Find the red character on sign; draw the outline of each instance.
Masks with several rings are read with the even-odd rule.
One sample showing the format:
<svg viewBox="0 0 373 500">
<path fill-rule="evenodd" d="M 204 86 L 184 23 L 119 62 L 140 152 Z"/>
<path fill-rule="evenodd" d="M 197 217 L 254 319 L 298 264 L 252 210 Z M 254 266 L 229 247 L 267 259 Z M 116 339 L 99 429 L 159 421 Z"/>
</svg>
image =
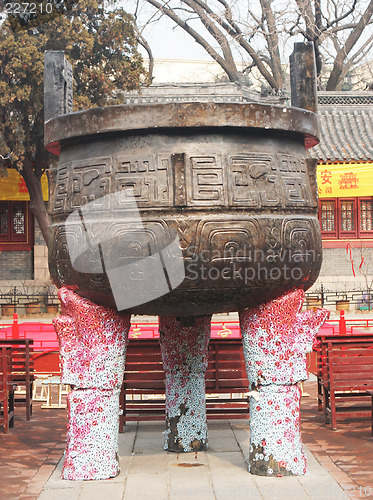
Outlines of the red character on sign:
<svg viewBox="0 0 373 500">
<path fill-rule="evenodd" d="M 320 175 L 321 175 L 322 179 L 322 184 L 331 184 L 332 172 L 328 170 L 323 170 Z"/>
<path fill-rule="evenodd" d="M 358 184 L 359 180 L 357 176 L 358 175 L 351 172 L 350 173 L 346 173 L 340 176 L 339 183 L 340 189 L 354 189 L 358 188 Z"/>
</svg>

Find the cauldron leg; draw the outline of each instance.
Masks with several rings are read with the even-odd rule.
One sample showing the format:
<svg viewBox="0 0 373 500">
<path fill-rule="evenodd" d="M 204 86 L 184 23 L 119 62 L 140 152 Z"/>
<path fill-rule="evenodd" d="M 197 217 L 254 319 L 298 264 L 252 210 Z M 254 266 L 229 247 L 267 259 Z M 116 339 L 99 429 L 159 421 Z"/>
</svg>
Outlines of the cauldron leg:
<svg viewBox="0 0 373 500">
<path fill-rule="evenodd" d="M 202 451 L 208 448 L 207 432 L 205 384 L 204 376 L 207 366 L 208 347 L 211 325 L 211 315 L 191 318 L 159 317 L 160 342 L 163 362 L 166 378 L 166 420 L 165 443 L 164 448 L 169 451 L 180 452 Z"/>
<path fill-rule="evenodd" d="M 79 480 L 104 479 L 116 476 L 120 470 L 117 456 L 118 446 L 119 416 L 119 395 L 124 371 L 125 357 L 130 321 L 130 315 L 120 315 L 116 310 L 99 306 L 63 287 L 58 292 L 62 310 L 62 315 L 53 321 L 60 343 L 61 382 L 74 387 L 67 397 L 69 418 L 65 459 L 62 474 L 63 479 Z"/>
<path fill-rule="evenodd" d="M 255 308 L 239 311 L 243 349 L 250 388 L 250 443 L 249 470 L 252 474 L 268 476 L 302 475 L 307 472 L 306 461 L 302 446 L 300 430 L 300 390 L 296 383 L 308 379 L 306 353 L 311 351 L 315 336 L 329 314 L 324 308 L 313 311 L 300 312 L 304 298 L 304 291 L 296 290 Z"/>
</svg>

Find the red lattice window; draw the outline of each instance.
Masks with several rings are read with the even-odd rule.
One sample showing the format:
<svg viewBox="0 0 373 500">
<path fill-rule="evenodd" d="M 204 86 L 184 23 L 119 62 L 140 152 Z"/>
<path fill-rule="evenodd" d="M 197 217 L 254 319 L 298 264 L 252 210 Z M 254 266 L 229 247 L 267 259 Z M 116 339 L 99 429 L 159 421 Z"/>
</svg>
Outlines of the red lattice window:
<svg viewBox="0 0 373 500">
<path fill-rule="evenodd" d="M 16 249 L 18 250 L 31 248 L 32 230 L 31 218 L 28 209 L 28 202 L 22 202 L 2 201 L 0 204 L 0 250 L 11 250 Z"/>
<path fill-rule="evenodd" d="M 9 209 L 8 204 L 4 203 L 0 203 L 0 241 L 4 240 L 3 239 L 3 238 L 7 238 L 8 240 L 9 228 Z"/>
<path fill-rule="evenodd" d="M 355 236 L 356 230 L 356 219 L 355 200 L 340 200 L 340 215 L 339 219 L 340 225 L 340 236 Z"/>
<path fill-rule="evenodd" d="M 360 200 L 360 222 L 361 230 L 364 231 L 372 231 L 373 229 L 373 200 Z"/>
<path fill-rule="evenodd" d="M 319 217 L 322 235 L 324 239 L 337 239 L 360 238 L 373 238 L 373 197 L 360 198 L 332 199 L 328 200 L 324 199 L 320 201 Z"/>
<path fill-rule="evenodd" d="M 326 201 L 321 203 L 321 230 L 327 232 L 333 232 L 336 230 L 335 209 L 335 201 Z"/>
<path fill-rule="evenodd" d="M 338 238 L 338 229 L 337 208 L 337 204 L 335 199 L 331 200 L 321 200 L 320 203 L 319 215 L 322 235 L 327 238 Z"/>
</svg>

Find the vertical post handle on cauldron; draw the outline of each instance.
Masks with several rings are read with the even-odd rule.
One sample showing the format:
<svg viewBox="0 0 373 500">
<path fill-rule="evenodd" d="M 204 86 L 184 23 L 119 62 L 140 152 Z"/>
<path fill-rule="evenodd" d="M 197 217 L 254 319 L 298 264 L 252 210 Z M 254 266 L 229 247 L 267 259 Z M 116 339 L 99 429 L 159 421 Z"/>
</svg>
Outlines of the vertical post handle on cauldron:
<svg viewBox="0 0 373 500">
<path fill-rule="evenodd" d="M 295 107 L 302 108 L 317 113 L 317 92 L 316 69 L 315 51 L 313 42 L 298 42 L 294 44 L 294 50 L 289 59 L 290 63 L 291 100 L 291 105 Z"/>
<path fill-rule="evenodd" d="M 52 118 L 73 112 L 73 81 L 72 66 L 67 60 L 62 50 L 56 51 L 44 51 L 44 123 Z"/>
</svg>

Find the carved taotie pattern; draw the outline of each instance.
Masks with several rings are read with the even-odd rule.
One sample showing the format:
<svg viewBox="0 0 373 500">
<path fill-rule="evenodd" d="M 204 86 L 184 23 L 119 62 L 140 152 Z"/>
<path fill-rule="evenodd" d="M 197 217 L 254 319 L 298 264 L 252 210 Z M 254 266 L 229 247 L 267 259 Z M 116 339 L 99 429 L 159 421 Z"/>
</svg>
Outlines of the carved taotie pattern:
<svg viewBox="0 0 373 500">
<path fill-rule="evenodd" d="M 115 304 L 110 288 L 108 274 L 128 264 L 138 267 L 147 259 L 150 267 L 159 265 L 153 256 L 174 241 L 181 251 L 185 269 L 185 281 L 178 280 L 177 291 L 162 279 L 148 284 L 174 294 L 175 313 L 183 291 L 203 291 L 213 288 L 210 300 L 225 304 L 233 311 L 237 306 L 237 297 L 230 299 L 229 294 L 241 289 L 256 291 L 274 286 L 290 288 L 303 285 L 308 287 L 316 280 L 321 264 L 321 239 L 315 211 L 312 165 L 298 154 L 289 154 L 275 148 L 273 152 L 255 151 L 233 144 L 232 151 L 206 143 L 206 152 L 191 143 L 186 146 L 187 152 L 174 153 L 158 152 L 148 145 L 145 153 L 123 152 L 106 157 L 73 160 L 61 164 L 55 177 L 56 187 L 52 188 L 53 200 L 53 231 L 50 259 L 51 274 L 58 285 L 78 285 L 82 294 L 100 302 L 98 291 L 108 297 L 108 304 Z M 66 242 L 66 234 L 75 231 L 71 226 L 64 232 L 59 225 L 68 216 L 76 212 L 84 219 L 86 236 L 90 243 L 81 258 L 90 269 L 79 270 L 78 262 L 72 265 Z M 130 190 L 134 194 L 140 228 L 130 222 L 126 214 L 126 193 Z M 131 279 L 126 279 L 123 284 L 116 282 L 121 294 L 127 293 L 131 286 Z M 139 269 L 132 269 L 130 275 L 140 278 L 145 274 Z M 84 214 L 86 206 L 90 207 L 92 218 L 88 223 Z M 267 292 L 263 291 L 257 302 L 263 301 Z M 80 237 L 72 235 L 70 239 L 78 241 Z M 117 202 L 115 207 L 111 205 L 113 198 Z M 198 295 L 195 299 L 198 308 Z"/>
<path fill-rule="evenodd" d="M 144 206 L 161 207 L 172 206 L 171 189 L 172 182 L 171 161 L 170 155 L 152 155 L 132 157 L 123 155 L 114 159 L 115 166 L 114 169 L 115 177 L 114 181 L 115 191 L 120 191 L 129 188 L 133 188 L 135 197 L 140 207 Z"/>
</svg>

